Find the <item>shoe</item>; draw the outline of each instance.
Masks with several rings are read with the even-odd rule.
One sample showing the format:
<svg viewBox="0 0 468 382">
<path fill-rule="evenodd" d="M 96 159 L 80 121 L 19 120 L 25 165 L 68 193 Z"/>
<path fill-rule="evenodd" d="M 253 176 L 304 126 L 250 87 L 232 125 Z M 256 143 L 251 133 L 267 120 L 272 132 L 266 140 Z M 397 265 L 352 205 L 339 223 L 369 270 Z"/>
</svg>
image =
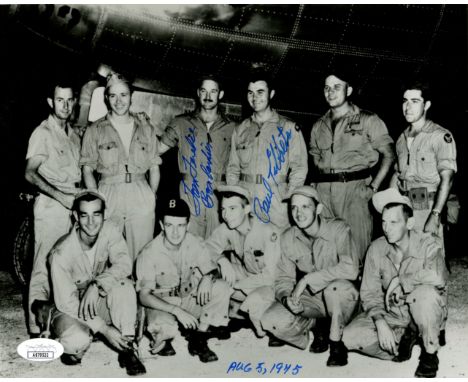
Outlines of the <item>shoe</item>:
<svg viewBox="0 0 468 382">
<path fill-rule="evenodd" d="M 322 353 L 327 351 L 329 346 L 329 339 L 330 319 L 326 318 L 317 319 L 316 324 L 312 329 L 314 337 L 313 341 L 309 349 L 310 352 L 315 353 Z"/>
<path fill-rule="evenodd" d="M 327 361 L 327 366 L 343 366 L 347 364 L 348 352 L 348 350 L 342 341 L 331 341 L 330 339 L 330 353 L 329 357 Z"/>
<path fill-rule="evenodd" d="M 172 345 L 172 340 L 166 340 L 164 346 L 157 354 L 161 356 L 173 356 L 177 353 L 176 352 Z"/>
<path fill-rule="evenodd" d="M 210 326 L 207 332 L 211 339 L 212 338 L 216 338 L 220 340 L 226 340 L 231 338 L 231 331 L 228 326 L 222 326 L 218 327 Z"/>
<path fill-rule="evenodd" d="M 72 366 L 74 365 L 81 364 L 81 358 L 79 358 L 72 354 L 67 354 L 63 353 L 61 357 L 61 362 L 66 365 Z"/>
<path fill-rule="evenodd" d="M 434 354 L 428 354 L 423 348 L 421 354 L 419 358 L 419 364 L 415 372 L 415 376 L 421 378 L 435 378 L 437 373 L 439 361 L 436 351 Z"/>
<path fill-rule="evenodd" d="M 285 345 L 286 343 L 283 341 L 272 335 L 269 335 L 268 347 L 281 347 Z"/>
<path fill-rule="evenodd" d="M 445 329 L 444 329 L 440 331 L 439 336 L 439 345 L 442 347 L 446 345 L 446 342 Z"/>
<path fill-rule="evenodd" d="M 418 335 L 416 331 L 411 328 L 411 326 L 407 326 L 403 335 L 400 341 L 398 349 L 398 354 L 392 360 L 395 362 L 404 362 L 410 359 L 412 354 L 412 350 L 414 346 L 418 340 Z"/>
<path fill-rule="evenodd" d="M 232 318 L 231 318 L 229 322 L 227 327 L 231 333 L 237 332 L 245 328 L 250 328 L 249 323 L 246 319 Z"/>
<path fill-rule="evenodd" d="M 218 359 L 217 355 L 209 348 L 207 342 L 209 335 L 203 332 L 195 331 L 190 334 L 188 340 L 188 350 L 191 356 L 197 355 L 201 362 L 205 363 L 217 361 Z"/>
<path fill-rule="evenodd" d="M 118 361 L 121 368 L 125 367 L 128 375 L 134 376 L 141 375 L 146 373 L 146 368 L 140 360 L 138 356 L 137 351 L 135 348 L 133 343 L 129 344 L 130 348 L 124 350 L 119 352 Z"/>
</svg>

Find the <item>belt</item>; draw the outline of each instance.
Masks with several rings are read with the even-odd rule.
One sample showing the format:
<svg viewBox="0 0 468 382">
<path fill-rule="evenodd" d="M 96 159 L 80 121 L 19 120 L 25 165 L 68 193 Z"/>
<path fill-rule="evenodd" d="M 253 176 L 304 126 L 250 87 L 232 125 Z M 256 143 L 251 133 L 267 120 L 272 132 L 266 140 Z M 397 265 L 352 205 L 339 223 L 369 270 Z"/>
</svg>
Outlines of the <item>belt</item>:
<svg viewBox="0 0 468 382">
<path fill-rule="evenodd" d="M 102 175 L 100 180 L 100 184 L 109 184 L 128 183 L 132 183 L 140 181 L 146 180 L 145 174 L 125 173 L 126 174 L 110 175 Z"/>
<path fill-rule="evenodd" d="M 262 184 L 264 176 L 261 174 L 252 175 L 250 174 L 240 174 L 240 181 L 243 181 L 247 183 Z M 287 176 L 285 175 L 279 175 L 275 176 L 276 183 L 286 183 L 287 181 Z"/>
<path fill-rule="evenodd" d="M 436 191 L 428 191 L 426 187 L 420 187 L 418 188 L 413 188 L 407 191 L 402 191 L 401 193 L 407 196 L 410 200 L 414 210 L 426 210 L 430 208 L 429 201 L 433 201 L 435 199 Z"/>
<path fill-rule="evenodd" d="M 161 298 L 166 297 L 175 297 L 179 296 L 179 287 L 176 287 L 172 288 L 166 288 L 154 289 L 150 292 L 154 295 Z"/>
<path fill-rule="evenodd" d="M 225 182 L 226 180 L 226 175 L 224 174 L 213 173 L 211 174 L 214 182 Z M 184 173 L 183 175 L 182 173 L 182 178 L 185 180 L 189 180 L 193 178 L 190 174 Z"/>
<path fill-rule="evenodd" d="M 347 182 L 355 180 L 359 180 L 368 178 L 371 174 L 373 169 L 371 168 L 367 168 L 362 170 L 349 172 L 336 172 L 326 173 L 322 173 L 317 175 L 313 180 L 313 182 L 321 183 L 322 182 Z"/>
</svg>

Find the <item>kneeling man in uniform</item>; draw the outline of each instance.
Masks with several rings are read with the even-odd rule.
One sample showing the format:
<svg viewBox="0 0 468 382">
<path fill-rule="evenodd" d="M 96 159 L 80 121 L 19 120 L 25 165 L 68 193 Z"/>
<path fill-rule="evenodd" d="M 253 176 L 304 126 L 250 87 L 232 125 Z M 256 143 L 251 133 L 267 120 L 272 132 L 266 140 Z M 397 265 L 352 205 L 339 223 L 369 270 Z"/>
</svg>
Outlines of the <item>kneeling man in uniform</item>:
<svg viewBox="0 0 468 382">
<path fill-rule="evenodd" d="M 93 334 L 101 334 L 111 346 L 119 352 L 118 360 L 121 367 L 126 367 L 128 375 L 138 375 L 146 373 L 145 367 L 138 358 L 134 343 L 137 306 L 135 290 L 132 283 L 127 277 L 131 275 L 132 265 L 126 244 L 119 228 L 111 222 L 104 219 L 105 197 L 97 191 L 86 190 L 77 194 L 72 208 L 76 223 L 71 232 L 58 240 L 51 252 L 49 257 L 55 308 L 52 312 L 51 328 L 64 348 L 62 362 L 68 365 L 79 364 L 93 339 Z"/>
<path fill-rule="evenodd" d="M 227 328 L 219 329 L 228 325 L 229 300 L 233 290 L 222 280 L 215 278 L 218 273 L 216 264 L 211 260 L 207 250 L 199 237 L 187 232 L 190 215 L 190 210 L 186 202 L 180 199 L 170 199 L 162 211 L 160 224 L 162 232 L 144 247 L 138 256 L 136 264 L 137 286 L 140 302 L 146 308 L 147 330 L 152 338 L 151 353 L 166 356 L 175 355 L 171 342 L 178 333 L 178 323 L 182 326 L 187 335 L 189 354 L 198 355 L 201 362 L 210 362 L 218 360 L 217 355 L 208 347 L 207 340 Z"/>
<path fill-rule="evenodd" d="M 281 255 L 276 276 L 275 289 L 276 302 L 266 311 L 261 320 L 262 327 L 281 340 L 302 349 L 307 347 L 309 340 L 309 328 L 313 331 L 314 339 L 310 347 L 310 352 L 319 353 L 327 351 L 330 344 L 330 355 L 327 362 L 327 366 L 341 366 L 347 364 L 347 351 L 341 340 L 344 327 L 350 320 L 358 303 L 358 292 L 353 282 L 357 278 L 359 271 L 359 255 L 351 235 L 350 227 L 341 219 L 325 219 L 320 216 L 323 207 L 319 200 L 318 192 L 312 186 L 302 186 L 292 191 L 290 198 L 291 213 L 295 224 L 280 235 Z"/>
<path fill-rule="evenodd" d="M 373 195 L 373 203 L 377 211 L 382 214 L 382 225 L 384 236 L 374 241 L 368 249 L 360 292 L 364 312 L 360 315 L 345 328 L 343 340 L 348 349 L 358 351 L 374 357 L 401 362 L 411 359 L 411 351 L 418 338 L 418 331 L 423 343 L 418 366 L 415 377 L 435 377 L 438 369 L 437 351 L 439 347 L 439 335 L 447 316 L 446 295 L 447 275 L 441 239 L 433 235 L 412 229 L 415 222 L 410 200 L 395 189 L 391 188 Z"/>
</svg>

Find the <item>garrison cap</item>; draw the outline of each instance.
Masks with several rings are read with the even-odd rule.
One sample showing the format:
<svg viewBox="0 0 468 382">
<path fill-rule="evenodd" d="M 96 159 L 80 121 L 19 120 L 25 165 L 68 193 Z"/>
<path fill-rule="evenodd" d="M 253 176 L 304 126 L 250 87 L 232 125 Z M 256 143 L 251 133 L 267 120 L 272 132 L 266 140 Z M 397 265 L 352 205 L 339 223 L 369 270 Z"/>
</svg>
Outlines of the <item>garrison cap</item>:
<svg viewBox="0 0 468 382">
<path fill-rule="evenodd" d="M 246 189 L 238 185 L 220 185 L 216 188 L 217 192 L 222 194 L 225 193 L 233 193 L 239 195 L 239 196 L 245 198 L 250 204 L 251 200 L 251 197 L 250 192 Z"/>
<path fill-rule="evenodd" d="M 412 209 L 413 209 L 410 199 L 408 197 L 401 195 L 397 188 L 389 188 L 385 190 L 375 193 L 372 198 L 373 205 L 378 212 L 381 213 L 386 205 L 393 203 L 406 205 Z"/>
<path fill-rule="evenodd" d="M 114 72 L 113 72 L 109 74 L 106 79 L 107 83 L 106 84 L 106 89 L 116 84 L 120 83 L 124 83 L 130 86 L 130 81 L 122 75 L 118 73 Z"/>
<path fill-rule="evenodd" d="M 320 200 L 319 195 L 317 191 L 314 187 L 306 185 L 303 186 L 297 187 L 297 188 L 291 191 L 287 197 L 283 199 L 283 202 L 285 202 L 292 198 L 293 195 L 302 195 L 313 199 L 320 204 Z"/>
<path fill-rule="evenodd" d="M 164 202 L 162 209 L 161 218 L 164 218 L 165 216 L 182 217 L 190 218 L 190 211 L 189 207 L 185 201 L 179 198 L 173 198 Z"/>
</svg>

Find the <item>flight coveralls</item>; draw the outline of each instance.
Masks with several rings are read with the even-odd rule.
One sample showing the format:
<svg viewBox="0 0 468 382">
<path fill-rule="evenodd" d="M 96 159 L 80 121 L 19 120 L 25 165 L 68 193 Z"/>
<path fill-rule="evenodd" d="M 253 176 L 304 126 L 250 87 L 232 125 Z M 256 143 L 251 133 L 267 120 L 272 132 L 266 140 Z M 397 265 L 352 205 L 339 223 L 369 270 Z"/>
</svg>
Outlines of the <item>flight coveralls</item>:
<svg viewBox="0 0 468 382">
<path fill-rule="evenodd" d="M 226 184 L 226 171 L 231 145 L 231 137 L 236 124 L 220 113 L 209 130 L 201 118 L 199 112 L 193 112 L 189 114 L 178 116 L 170 122 L 161 139 L 164 144 L 170 147 L 178 146 L 178 158 L 179 170 L 182 176 L 182 180 L 180 184 L 180 197 L 190 206 L 191 214 L 188 231 L 205 239 L 209 237 L 215 228 L 219 225 L 218 202 L 217 197 L 213 192 L 217 184 Z"/>
<path fill-rule="evenodd" d="M 186 236 L 178 250 L 168 250 L 164 244 L 164 233 L 160 234 L 152 241 L 145 246 L 139 255 L 136 262 L 137 290 L 149 289 L 153 295 L 162 299 L 171 304 L 179 306 L 203 323 L 214 326 L 226 326 L 228 322 L 228 316 L 229 300 L 233 290 L 222 280 L 217 279 L 213 281 L 212 294 L 210 301 L 202 306 L 197 303 L 197 296 L 198 286 L 203 276 L 216 269 L 216 265 L 210 258 L 204 245 L 199 237 L 187 232 Z M 156 343 L 174 338 L 178 331 L 178 323 L 176 317 L 170 313 L 146 307 L 147 329 Z"/>
<path fill-rule="evenodd" d="M 93 123 L 86 131 L 83 140 L 80 164 L 88 166 L 100 174 L 98 190 L 104 194 L 107 201 L 106 218 L 115 222 L 121 229 L 124 234 L 129 250 L 130 256 L 133 262 L 141 248 L 153 238 L 155 219 L 155 196 L 146 178 L 145 174 L 152 168 L 162 163 L 157 151 L 158 140 L 155 129 L 145 120 L 134 118 L 134 129 L 128 156 L 118 133 L 106 116 Z"/>
<path fill-rule="evenodd" d="M 234 185 L 238 184 L 249 190 L 252 196 L 252 211 L 262 223 L 272 223 L 279 235 L 289 224 L 287 206 L 283 201 L 290 191 L 304 184 L 308 169 L 307 150 L 301 130 L 293 121 L 279 114 L 274 109 L 272 117 L 261 125 L 256 121 L 254 116 L 249 117 L 236 127 L 232 136 L 231 152 L 227 169 L 227 185 Z"/>
<path fill-rule="evenodd" d="M 359 257 L 351 235 L 350 227 L 343 221 L 339 219 L 328 219 L 322 218 L 318 237 L 314 239 L 307 237 L 302 230 L 294 226 L 285 231 L 281 237 L 281 259 L 278 265 L 278 272 L 275 283 L 276 302 L 266 312 L 261 321 L 262 327 L 278 338 L 301 349 L 305 349 L 309 341 L 309 329 L 315 325 L 315 318 L 331 317 L 330 340 L 339 341 L 345 326 L 350 320 L 358 303 L 359 294 L 353 282 L 357 278 L 359 270 Z M 309 285 L 301 296 L 300 301 L 304 307 L 304 311 L 296 315 L 289 310 L 281 301 L 286 297 L 290 297 L 298 281 L 307 274 L 311 275 Z"/>
<path fill-rule="evenodd" d="M 76 226 L 54 246 L 49 257 L 54 297 L 54 301 L 56 308 L 52 315 L 51 327 L 60 342 L 64 347 L 64 352 L 81 358 L 89 347 L 93 338 L 92 334 L 101 331 L 105 325 L 113 325 L 125 336 L 135 336 L 135 330 L 137 306 L 135 290 L 132 283 L 127 277 L 131 274 L 132 266 L 126 243 L 119 228 L 112 221 L 105 221 L 94 246 L 96 247 L 94 264 L 90 264 L 89 260 L 82 248 L 78 237 L 79 232 Z M 99 298 L 97 306 L 98 314 L 94 318 L 85 320 L 78 317 L 78 313 L 80 302 L 90 283 L 95 282 L 99 290 Z"/>
<path fill-rule="evenodd" d="M 57 125 L 53 117 L 49 115 L 33 132 L 30 138 L 26 158 L 27 160 L 36 156 L 43 156 L 45 160 L 38 169 L 38 173 L 50 184 L 64 193 L 71 194 L 78 192 L 81 178 L 81 170 L 79 165 L 80 149 L 80 138 L 68 124 L 65 130 Z M 34 300 L 48 300 L 50 296 L 50 285 L 47 267 L 47 256 L 56 241 L 70 230 L 72 224 L 71 219 L 71 211 L 54 199 L 40 192 L 34 203 L 34 255 L 33 264 L 29 287 L 29 329 L 31 333 L 37 334 L 41 331 L 31 310 L 31 306 Z"/>
<path fill-rule="evenodd" d="M 331 111 L 329 111 L 314 124 L 311 132 L 310 143 L 310 153 L 319 172 L 313 180 L 321 198 L 321 202 L 325 207 L 321 216 L 341 218 L 349 224 L 361 259 L 363 258 L 370 243 L 372 234 L 372 217 L 369 210 L 369 201 L 372 196 L 372 192 L 368 186 L 372 182 L 370 170 L 379 161 L 379 154 L 378 149 L 393 143 L 384 122 L 375 114 L 352 105 L 352 109 L 348 113 L 338 120 L 334 129 L 332 127 Z"/>
<path fill-rule="evenodd" d="M 456 154 L 456 146 L 452 135 L 449 131 L 429 120 L 427 120 L 420 133 L 415 136 L 409 151 L 408 148 L 408 141 L 409 127 L 401 134 L 396 144 L 396 149 L 398 160 L 398 164 L 397 169 L 401 187 L 400 192 L 407 194 L 411 201 L 413 206 L 413 211 L 416 222 L 415 230 L 423 230 L 428 217 L 431 212 L 441 179 L 439 173 L 443 170 L 450 170 L 457 171 Z M 440 237 L 443 237 L 443 229 L 441 224 L 440 229 Z"/>
<path fill-rule="evenodd" d="M 385 237 L 381 237 L 373 242 L 369 248 L 366 259 L 360 294 L 364 312 L 355 318 L 345 329 L 343 336 L 343 341 L 348 350 L 355 350 L 371 356 L 383 359 L 392 359 L 393 355 L 380 348 L 376 328 L 372 318 L 377 315 L 382 315 L 394 332 L 397 342 L 399 342 L 412 317 L 421 334 L 426 351 L 432 353 L 439 348 L 439 332 L 447 318 L 447 308 L 446 301 L 448 275 L 442 250 L 441 239 L 432 235 L 418 231 L 410 231 L 409 251 L 403 258 L 398 269 L 394 247 L 388 243 Z M 392 279 L 398 276 L 405 296 L 405 302 L 401 305 L 391 304 L 388 313 L 385 308 L 385 294 Z"/>
<path fill-rule="evenodd" d="M 223 252 L 228 251 L 228 259 L 233 266 L 236 276 L 236 282 L 233 287 L 235 291 L 231 298 L 236 301 L 242 302 L 239 309 L 247 313 L 254 324 L 259 323 L 263 314 L 274 301 L 274 292 L 273 287 L 276 274 L 276 269 L 280 255 L 279 236 L 271 225 L 267 225 L 261 222 L 255 217 L 249 217 L 250 227 L 247 232 L 243 233 L 235 229 L 229 229 L 226 223 L 222 223 L 212 234 L 210 238 L 206 241 L 206 245 L 214 261 L 218 262 L 223 256 Z"/>
</svg>

